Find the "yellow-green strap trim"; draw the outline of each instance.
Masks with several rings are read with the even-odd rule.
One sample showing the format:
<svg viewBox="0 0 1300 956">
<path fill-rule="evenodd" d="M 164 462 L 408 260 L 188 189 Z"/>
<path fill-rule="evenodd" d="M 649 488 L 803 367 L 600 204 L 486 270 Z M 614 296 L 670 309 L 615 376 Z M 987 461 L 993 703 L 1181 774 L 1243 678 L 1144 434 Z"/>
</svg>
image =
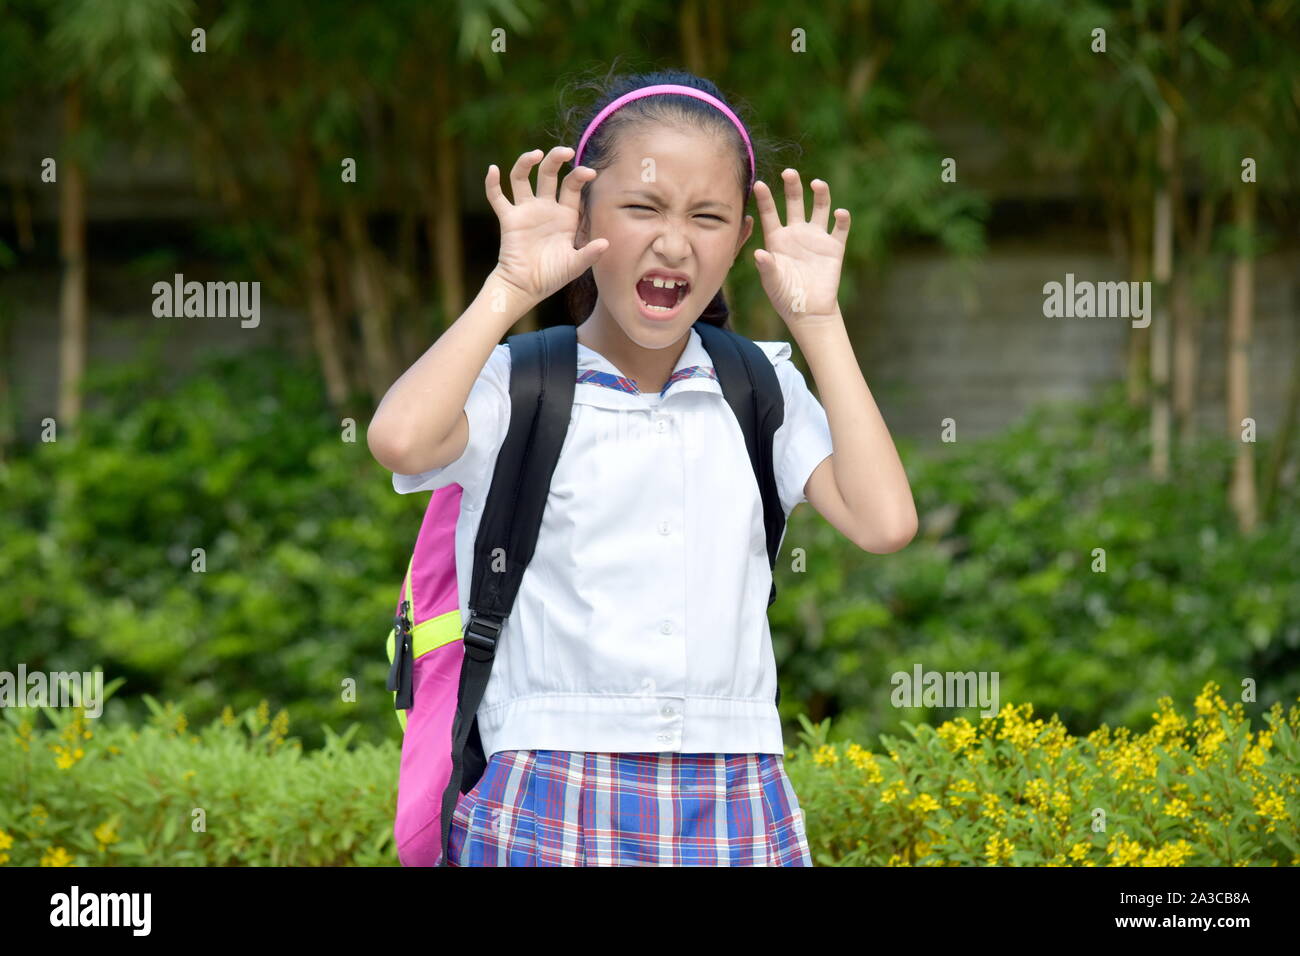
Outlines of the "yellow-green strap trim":
<svg viewBox="0 0 1300 956">
<path fill-rule="evenodd" d="M 460 610 L 456 608 L 443 614 L 416 625 L 412 630 L 413 656 L 417 658 L 430 651 L 454 641 L 463 639 Z"/>
</svg>

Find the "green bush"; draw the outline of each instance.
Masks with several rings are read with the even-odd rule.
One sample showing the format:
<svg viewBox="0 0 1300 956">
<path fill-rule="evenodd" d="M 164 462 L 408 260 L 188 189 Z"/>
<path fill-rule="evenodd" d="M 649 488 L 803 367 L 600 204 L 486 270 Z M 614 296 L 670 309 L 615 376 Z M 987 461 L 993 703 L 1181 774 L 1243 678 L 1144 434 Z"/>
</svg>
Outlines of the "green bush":
<svg viewBox="0 0 1300 956">
<path fill-rule="evenodd" d="M 397 729 L 391 694 L 383 690 L 388 667 L 383 644 L 428 495 L 400 496 L 365 446 L 365 420 L 356 423 L 354 442 L 342 441 L 342 425 L 329 414 L 315 372 L 271 350 L 212 360 L 203 373 L 172 387 L 161 383 L 151 362 L 114 368 L 96 383 L 100 404 L 82 420 L 79 439 L 40 443 L 0 471 L 0 640 L 9 669 L 22 660 L 30 670 L 104 670 L 106 678 L 124 677 L 137 721 L 142 693 L 176 701 L 198 722 L 206 722 L 227 706 L 242 710 L 263 698 L 291 709 L 295 725 L 309 727 L 304 744 L 320 745 L 320 725 L 357 722 L 362 739 L 393 739 Z M 205 572 L 192 571 L 193 548 L 204 548 Z M 344 681 L 355 682 L 355 701 L 344 698 Z"/>
<path fill-rule="evenodd" d="M 1241 703 L 1228 708 L 1210 683 L 1197 699 L 1190 722 L 1163 698 L 1146 733 L 1103 727 L 1084 738 L 1071 737 L 1057 718 L 1033 720 L 1030 705 L 1008 706 L 975 726 L 963 718 L 939 726 L 909 725 L 910 741 L 885 737 L 885 753 L 828 741 L 829 719 L 816 726 L 801 715 L 800 743 L 786 754 L 786 767 L 803 811 L 816 865 L 1295 865 L 1300 862 L 1300 707 L 1283 714 L 1280 703 L 1261 715 L 1269 728 L 1252 734 Z M 396 865 L 392 828 L 400 750 L 392 741 L 375 747 L 324 729 L 325 747 L 307 752 L 288 733 L 287 711 L 272 716 L 266 701 L 238 715 L 229 710 L 195 735 L 180 709 L 146 699 L 152 716 L 140 729 L 106 719 L 86 721 L 79 710 L 2 711 L 8 727 L 0 732 L 0 862 L 18 865 Z"/>
<path fill-rule="evenodd" d="M 1240 701 L 1228 709 L 1213 683 L 1201 690 L 1191 722 L 1175 711 L 1169 697 L 1160 700 L 1152 728 L 1141 734 L 1103 726 L 1084 738 L 1073 738 L 1054 714 L 1050 720 L 1032 719 L 1033 705 L 1003 705 L 999 714 L 973 725 L 964 717 L 935 727 L 906 725 L 912 740 L 883 737 L 887 758 L 858 746 L 828 742 L 829 719 L 815 726 L 804 717 L 800 748 L 787 754 L 786 767 L 804 812 L 811 850 L 817 865 L 1122 865 L 1167 866 L 1297 865 L 1300 861 L 1300 708 L 1292 706 L 1284 718 L 1280 702 L 1262 715 L 1269 728 L 1252 734 Z"/>
<path fill-rule="evenodd" d="M 879 733 L 905 734 L 904 720 L 937 724 L 962 712 L 938 708 L 896 709 L 891 702 L 891 675 L 921 665 L 926 671 L 997 672 L 1002 699 L 1031 700 L 1044 712 L 1055 713 L 1072 733 L 1143 721 L 1159 697 L 1192 698 L 1207 680 L 1235 688 L 1250 680 L 1264 705 L 1300 696 L 1300 588 L 1294 587 L 1300 508 L 1295 487 L 1283 488 L 1275 516 L 1247 537 L 1237 531 L 1225 498 L 1232 448 L 1223 439 L 1208 439 L 1179 453 L 1172 481 L 1150 479 L 1146 412 L 1130 409 L 1118 387 L 1091 404 L 1040 406 L 1015 427 L 991 439 L 953 444 L 944 455 L 903 455 L 923 528 L 904 550 L 883 556 L 860 552 L 813 512 L 794 513 L 781 562 L 794 562 L 796 547 L 806 550 L 806 570 L 777 566 L 779 597 L 770 614 L 787 718 L 806 708 L 814 720 L 834 716 L 833 734 L 866 742 Z M 1096 548 L 1105 550 L 1105 571 L 1094 570 Z"/>
<path fill-rule="evenodd" d="M 298 739 L 286 737 L 290 720 L 283 709 L 272 718 L 266 700 L 237 716 L 229 708 L 197 734 L 192 732 L 181 709 L 146 698 L 152 717 L 141 729 L 104 719 L 86 720 L 81 710 L 41 708 L 52 726 L 37 729 L 33 713 L 7 708 L 3 711 L 9 728 L 0 742 L 0 861 L 16 865 L 141 866 L 278 866 L 397 865 L 393 835 L 399 748 L 393 743 L 352 745 L 356 724 L 339 736 L 324 728 L 325 746 L 305 752 Z"/>
<path fill-rule="evenodd" d="M 383 642 L 428 494 L 401 496 L 367 450 L 362 419 L 352 443 L 342 441 L 314 368 L 273 349 L 217 358 L 175 384 L 152 359 L 98 370 L 88 386 L 94 401 L 76 439 L 36 444 L 0 466 L 0 667 L 25 662 L 29 670 L 103 670 L 107 678 L 126 677 L 125 720 L 142 721 L 141 694 L 174 701 L 198 724 L 265 699 L 289 710 L 309 749 L 322 744 L 322 726 L 358 723 L 357 740 L 397 740 Z M 796 713 L 834 718 L 833 734 L 866 742 L 879 733 L 904 734 L 903 719 L 939 724 L 957 711 L 892 707 L 890 675 L 913 670 L 998 672 L 1002 697 L 1034 701 L 1074 733 L 1143 720 L 1159 696 L 1190 697 L 1209 679 L 1230 687 L 1250 678 L 1264 704 L 1300 695 L 1300 590 L 1292 586 L 1300 517 L 1295 487 L 1284 488 L 1274 517 L 1248 538 L 1236 532 L 1223 492 L 1231 448 L 1217 439 L 1178 451 L 1174 481 L 1148 478 L 1147 420 L 1115 389 L 1090 404 L 1040 407 L 1002 436 L 945 447 L 943 455 L 902 450 L 923 526 L 915 541 L 892 555 L 864 554 L 807 506 L 794 513 L 777 571 L 779 597 L 770 614 L 787 737 L 797 732 Z M 206 573 L 190 570 L 196 546 L 206 549 Z M 1105 548 L 1106 573 L 1093 571 L 1095 548 Z M 355 702 L 341 691 L 355 680 Z"/>
</svg>

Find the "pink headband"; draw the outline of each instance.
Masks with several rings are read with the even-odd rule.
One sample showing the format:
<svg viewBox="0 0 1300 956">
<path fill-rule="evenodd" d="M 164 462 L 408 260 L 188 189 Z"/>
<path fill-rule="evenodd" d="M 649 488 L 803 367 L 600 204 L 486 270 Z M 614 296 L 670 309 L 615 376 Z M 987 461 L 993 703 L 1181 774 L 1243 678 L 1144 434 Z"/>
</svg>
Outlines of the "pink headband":
<svg viewBox="0 0 1300 956">
<path fill-rule="evenodd" d="M 703 91 L 688 86 L 673 84 L 657 84 L 634 90 L 619 97 L 602 109 L 586 129 L 579 142 L 574 160 L 575 167 L 581 164 L 581 159 L 586 145 L 593 132 L 608 116 L 631 101 L 652 95 L 669 93 L 690 96 L 704 101 L 712 105 L 724 114 L 735 126 L 740 133 L 748 152 L 751 173 L 750 184 L 751 190 L 755 180 L 755 166 L 754 155 L 750 141 L 742 123 L 732 110 L 715 97 Z"/>
</svg>

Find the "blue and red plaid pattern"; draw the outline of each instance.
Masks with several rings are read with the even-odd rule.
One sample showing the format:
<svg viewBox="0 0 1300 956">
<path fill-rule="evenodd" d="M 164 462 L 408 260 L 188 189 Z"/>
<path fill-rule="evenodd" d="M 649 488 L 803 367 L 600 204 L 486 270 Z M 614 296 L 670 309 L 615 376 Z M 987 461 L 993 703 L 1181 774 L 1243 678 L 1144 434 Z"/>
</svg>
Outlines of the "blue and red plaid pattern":
<svg viewBox="0 0 1300 956">
<path fill-rule="evenodd" d="M 576 383 L 587 382 L 635 394 L 642 394 L 635 381 L 623 376 L 593 369 L 578 372 Z M 674 382 L 693 377 L 706 377 L 716 380 L 716 372 L 712 366 L 689 366 L 673 372 L 659 393 L 662 398 Z"/>
<path fill-rule="evenodd" d="M 813 866 L 801 811 L 780 754 L 634 753 L 592 753 L 546 750 L 519 750 L 494 752 L 476 786 L 460 797 L 450 825 L 449 866 L 687 866 Z"/>
</svg>

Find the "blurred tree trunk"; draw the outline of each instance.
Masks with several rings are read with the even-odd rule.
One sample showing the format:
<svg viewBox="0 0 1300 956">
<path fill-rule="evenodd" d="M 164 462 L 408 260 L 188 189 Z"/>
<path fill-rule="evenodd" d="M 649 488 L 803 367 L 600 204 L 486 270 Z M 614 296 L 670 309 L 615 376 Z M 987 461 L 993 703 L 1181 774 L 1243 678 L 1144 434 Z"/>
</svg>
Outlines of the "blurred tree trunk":
<svg viewBox="0 0 1300 956">
<path fill-rule="evenodd" d="M 446 326 L 454 321 L 466 307 L 465 260 L 460 219 L 461 213 L 458 188 L 460 152 L 446 130 L 446 121 L 453 104 L 444 58 L 435 57 L 433 71 L 433 95 L 428 104 L 415 107 L 422 137 L 420 141 L 427 145 L 426 160 L 416 159 L 415 179 L 420 199 L 429 249 L 431 273 Z"/>
<path fill-rule="evenodd" d="M 1242 420 L 1251 415 L 1250 393 L 1251 389 L 1249 353 L 1252 339 L 1254 262 L 1255 184 L 1247 183 L 1239 186 L 1233 197 L 1233 218 L 1237 241 L 1230 277 L 1230 304 L 1226 385 L 1228 434 L 1236 449 L 1229 489 L 1229 502 L 1243 533 L 1251 533 L 1258 522 L 1254 467 L 1254 442 L 1242 441 Z"/>
<path fill-rule="evenodd" d="M 685 69 L 696 74 L 706 74 L 710 72 L 707 66 L 707 54 L 701 33 L 699 0 L 686 0 L 678 7 L 678 37 Z"/>
<path fill-rule="evenodd" d="M 1187 445 L 1195 438 L 1198 388 L 1200 377 L 1199 362 L 1204 311 L 1193 290 L 1193 277 L 1208 265 L 1215 209 L 1215 202 L 1208 188 L 1202 192 L 1198 202 L 1195 228 L 1186 227 L 1180 235 L 1182 247 L 1189 251 L 1180 258 L 1175 273 L 1174 300 L 1174 415 L 1180 443 Z"/>
<path fill-rule="evenodd" d="M 82 129 L 81 94 L 80 81 L 73 81 L 65 90 L 63 100 L 63 134 L 65 147 L 58 169 L 59 195 L 59 230 L 62 277 L 60 300 L 60 373 L 57 413 L 58 424 L 62 428 L 75 430 L 82 407 L 82 386 L 86 361 L 87 319 L 85 248 L 86 214 L 84 170 L 77 152 L 79 145 L 76 141 Z"/>
<path fill-rule="evenodd" d="M 1173 257 L 1173 209 L 1177 179 L 1176 163 L 1177 145 L 1177 117 L 1171 109 L 1165 108 L 1161 112 L 1157 135 L 1157 155 L 1159 167 L 1159 180 L 1155 191 L 1153 217 L 1153 297 L 1155 304 L 1150 331 L 1152 401 L 1151 406 L 1151 473 L 1158 481 L 1167 480 L 1169 473 L 1171 413 L 1170 408 L 1170 350 L 1171 340 L 1169 296 Z"/>
<path fill-rule="evenodd" d="M 367 388 L 376 405 L 399 374 L 393 341 L 391 300 L 388 293 L 387 270 L 380 251 L 371 242 L 363 213 L 357 202 L 345 202 L 342 206 L 341 215 L 350 268 L 350 276 L 358 307 Z"/>
<path fill-rule="evenodd" d="M 1134 193 L 1132 202 L 1129 208 L 1129 248 L 1133 251 L 1129 262 L 1130 282 L 1150 281 L 1152 238 L 1150 215 L 1151 205 L 1147 198 L 1148 191 L 1145 182 L 1140 182 Z M 1127 396 L 1130 406 L 1140 406 L 1147 401 L 1147 358 L 1151 336 L 1151 327 L 1135 328 L 1130 324 L 1127 342 L 1126 369 Z"/>
<path fill-rule="evenodd" d="M 35 239 L 34 234 L 31 202 L 22 179 L 17 175 L 13 175 L 12 180 L 11 206 L 18 247 L 24 252 L 32 252 L 35 248 Z"/>
<path fill-rule="evenodd" d="M 8 450 L 14 446 L 17 436 L 18 414 L 14 397 L 11 372 L 11 359 L 15 354 L 13 339 L 14 312 L 0 302 L 0 465 L 7 460 Z"/>
<path fill-rule="evenodd" d="M 1263 480 L 1261 516 L 1267 519 L 1275 513 L 1276 502 L 1282 471 L 1290 456 L 1290 451 L 1295 439 L 1297 420 L 1300 416 L 1300 336 L 1296 336 L 1297 345 L 1294 357 L 1290 389 L 1281 427 L 1268 462 Z"/>
<path fill-rule="evenodd" d="M 417 321 L 423 317 L 421 287 L 417 257 L 419 214 L 414 204 L 406 203 L 399 216 L 396 268 L 399 281 L 397 289 L 400 306 L 398 311 L 396 328 L 399 368 L 409 367 L 424 350 L 417 338 L 423 339 L 423 330 L 417 327 Z"/>
<path fill-rule="evenodd" d="M 300 153 L 297 177 L 300 189 L 300 225 L 304 254 L 304 284 L 312 339 L 325 383 L 328 401 L 336 411 L 342 410 L 349 395 L 349 387 L 339 341 L 336 319 L 330 302 L 324 258 L 321 247 L 319 182 L 311 165 Z"/>
</svg>

